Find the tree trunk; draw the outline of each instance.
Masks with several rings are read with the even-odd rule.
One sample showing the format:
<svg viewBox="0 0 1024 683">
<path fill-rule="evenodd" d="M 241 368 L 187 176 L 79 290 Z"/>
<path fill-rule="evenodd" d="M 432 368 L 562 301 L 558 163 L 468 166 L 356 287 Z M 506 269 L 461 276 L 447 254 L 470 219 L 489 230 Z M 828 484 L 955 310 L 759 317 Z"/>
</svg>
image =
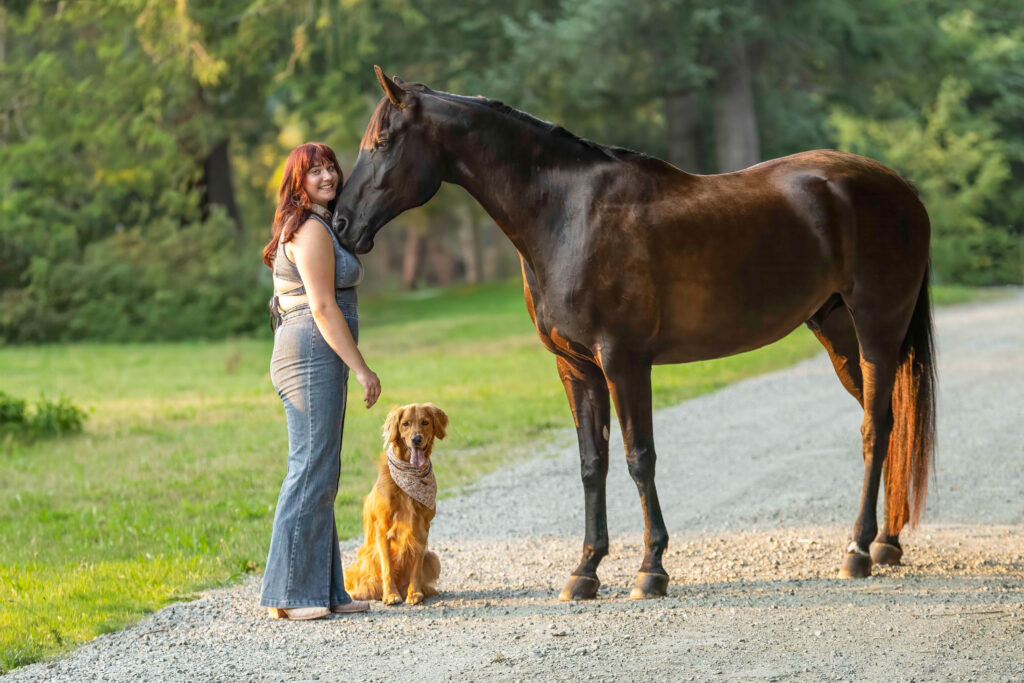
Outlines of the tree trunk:
<svg viewBox="0 0 1024 683">
<path fill-rule="evenodd" d="M 750 70 L 743 38 L 736 38 L 730 47 L 726 63 L 719 71 L 715 88 L 715 144 L 718 172 L 729 172 L 744 168 L 760 161 L 760 152 Z"/>
<path fill-rule="evenodd" d="M 666 92 L 664 96 L 668 159 L 671 163 L 682 170 L 692 173 L 702 173 L 703 169 L 699 131 L 700 124 L 698 95 L 694 92 L 682 91 Z"/>
<path fill-rule="evenodd" d="M 466 206 L 460 211 L 461 221 L 459 236 L 462 256 L 465 267 L 465 280 L 471 284 L 477 284 L 481 282 L 482 268 L 482 253 L 480 229 L 470 207 Z"/>
<path fill-rule="evenodd" d="M 208 214 L 208 210 L 211 205 L 218 205 L 224 207 L 227 213 L 233 220 L 240 233 L 242 229 L 242 224 L 233 188 L 231 177 L 231 167 L 228 152 L 228 140 L 224 139 L 215 146 L 204 162 L 203 211 L 204 216 Z"/>
<path fill-rule="evenodd" d="M 407 231 L 403 255 L 402 276 L 402 288 L 407 291 L 415 290 L 417 283 L 417 279 L 422 259 L 424 237 L 422 229 L 416 225 L 410 225 Z"/>
</svg>

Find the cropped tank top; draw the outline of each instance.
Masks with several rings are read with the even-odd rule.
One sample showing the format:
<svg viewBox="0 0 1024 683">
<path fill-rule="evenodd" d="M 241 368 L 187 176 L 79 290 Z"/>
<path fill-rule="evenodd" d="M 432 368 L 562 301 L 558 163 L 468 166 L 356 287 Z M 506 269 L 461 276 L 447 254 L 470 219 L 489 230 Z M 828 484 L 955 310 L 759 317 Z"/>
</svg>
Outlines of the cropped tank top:
<svg viewBox="0 0 1024 683">
<path fill-rule="evenodd" d="M 363 269 L 361 263 L 355 254 L 343 248 L 334 232 L 328 223 L 315 213 L 309 215 L 327 229 L 331 237 L 334 249 L 335 263 L 335 289 L 340 290 L 354 287 L 361 283 L 363 278 Z M 284 244 L 279 242 L 274 261 L 273 273 L 274 277 L 290 282 L 303 282 L 296 265 L 286 256 Z M 288 291 L 278 293 L 279 297 L 306 294 L 304 283 Z"/>
</svg>

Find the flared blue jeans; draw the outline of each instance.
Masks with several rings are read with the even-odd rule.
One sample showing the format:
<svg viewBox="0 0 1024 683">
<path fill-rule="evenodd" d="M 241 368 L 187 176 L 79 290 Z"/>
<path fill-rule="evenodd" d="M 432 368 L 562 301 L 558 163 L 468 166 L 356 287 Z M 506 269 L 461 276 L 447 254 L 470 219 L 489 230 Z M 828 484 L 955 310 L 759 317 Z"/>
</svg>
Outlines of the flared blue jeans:
<svg viewBox="0 0 1024 683">
<path fill-rule="evenodd" d="M 271 380 L 283 402 L 287 419 L 289 446 L 287 473 L 281 488 L 274 517 L 271 542 L 262 583 L 261 606 L 283 608 L 341 605 L 352 601 L 345 590 L 334 511 L 340 473 L 340 454 L 347 396 L 348 368 L 323 337 L 307 305 L 303 304 L 287 311 L 276 331 L 271 366 Z M 358 320 L 355 302 L 340 302 L 340 306 L 354 338 L 358 338 Z"/>
</svg>

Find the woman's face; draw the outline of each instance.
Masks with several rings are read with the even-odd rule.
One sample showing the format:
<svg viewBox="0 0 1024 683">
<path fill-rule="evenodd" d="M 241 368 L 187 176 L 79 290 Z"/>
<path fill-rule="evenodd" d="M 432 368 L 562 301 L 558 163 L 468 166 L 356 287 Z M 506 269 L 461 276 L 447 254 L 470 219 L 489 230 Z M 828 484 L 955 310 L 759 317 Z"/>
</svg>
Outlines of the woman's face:
<svg viewBox="0 0 1024 683">
<path fill-rule="evenodd" d="M 337 194 L 339 177 L 338 169 L 329 161 L 312 166 L 307 173 L 304 180 L 304 188 L 307 194 L 314 203 L 326 207 L 329 201 L 333 200 Z"/>
</svg>

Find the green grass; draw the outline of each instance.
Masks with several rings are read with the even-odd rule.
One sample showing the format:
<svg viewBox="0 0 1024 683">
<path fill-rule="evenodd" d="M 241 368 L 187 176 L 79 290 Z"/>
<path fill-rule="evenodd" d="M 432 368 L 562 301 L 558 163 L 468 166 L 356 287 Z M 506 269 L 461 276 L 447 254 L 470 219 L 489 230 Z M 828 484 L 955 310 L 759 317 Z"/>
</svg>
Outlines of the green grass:
<svg viewBox="0 0 1024 683">
<path fill-rule="evenodd" d="M 275 504 L 286 465 L 287 441 L 283 409 L 270 384 L 268 368 L 272 343 L 269 339 L 138 345 L 62 345 L 0 349 L 0 371 L 5 392 L 27 399 L 65 395 L 90 413 L 82 435 L 27 444 L 8 441 L 0 454 L 0 671 L 30 663 L 127 624 L 199 589 L 230 582 L 264 564 Z M 382 401 L 368 412 L 357 399 L 350 402 L 342 456 L 341 484 L 336 506 L 339 533 L 346 538 L 360 533 L 360 503 L 375 477 L 382 421 L 391 404 L 430 400 L 445 409 L 452 419 L 449 438 L 437 452 L 436 469 L 441 487 L 451 490 L 494 468 L 531 455 L 531 444 L 544 443 L 572 425 L 552 356 L 540 346 L 523 304 L 519 282 L 373 298 L 361 303 L 361 349 L 384 383 Z M 766 349 L 712 362 L 655 368 L 654 403 L 659 408 L 710 391 L 738 379 L 782 367 L 821 350 L 811 335 L 802 329 Z"/>
<path fill-rule="evenodd" d="M 931 297 L 933 305 L 938 306 L 951 305 L 970 302 L 993 301 L 1009 296 L 1010 290 L 1003 287 L 996 287 L 980 288 L 961 285 L 939 285 L 931 287 Z"/>
</svg>

